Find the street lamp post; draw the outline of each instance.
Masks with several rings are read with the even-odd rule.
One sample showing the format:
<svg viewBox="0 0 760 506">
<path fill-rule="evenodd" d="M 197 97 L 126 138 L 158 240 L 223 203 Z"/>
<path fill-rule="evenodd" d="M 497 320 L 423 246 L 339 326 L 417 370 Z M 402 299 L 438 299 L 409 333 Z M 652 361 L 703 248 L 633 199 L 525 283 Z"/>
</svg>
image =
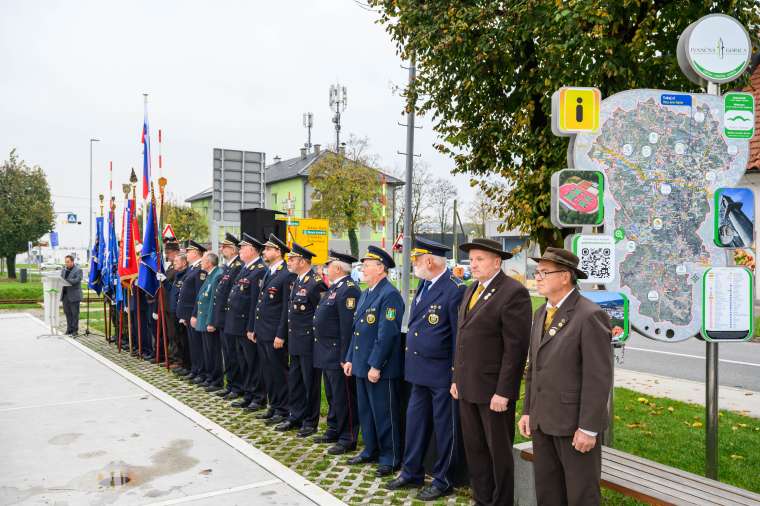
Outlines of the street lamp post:
<svg viewBox="0 0 760 506">
<path fill-rule="evenodd" d="M 92 247 L 92 235 L 93 229 L 92 225 L 93 207 L 92 190 L 93 192 L 93 177 L 92 156 L 93 142 L 99 142 L 101 139 L 94 138 L 90 138 L 89 143 L 89 213 L 88 221 L 89 225 L 89 234 L 87 256 L 87 260 L 89 263 Z"/>
</svg>

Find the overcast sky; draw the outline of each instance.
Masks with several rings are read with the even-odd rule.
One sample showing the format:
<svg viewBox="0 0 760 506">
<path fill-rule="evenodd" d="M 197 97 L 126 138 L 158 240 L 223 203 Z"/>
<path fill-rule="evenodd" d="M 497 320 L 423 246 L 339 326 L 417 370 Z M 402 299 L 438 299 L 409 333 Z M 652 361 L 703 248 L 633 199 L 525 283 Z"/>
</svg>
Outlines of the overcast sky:
<svg viewBox="0 0 760 506">
<path fill-rule="evenodd" d="M 7 0 L 0 2 L 0 119 L 0 146 L 3 160 L 14 146 L 25 161 L 40 165 L 47 173 L 57 211 L 73 211 L 81 215 L 83 226 L 57 224 L 62 246 L 87 245 L 89 138 L 100 138 L 93 148 L 95 211 L 98 193 L 107 192 L 108 160 L 114 161 L 114 190 L 118 192 L 133 166 L 140 176 L 143 93 L 149 93 L 149 114 L 154 154 L 158 155 L 156 131 L 163 129 L 164 176 L 170 181 L 166 189 L 181 200 L 211 185 L 212 147 L 266 151 L 268 160 L 297 156 L 306 138 L 301 114 L 311 110 L 316 118 L 311 142 L 326 145 L 335 141 L 328 100 L 329 85 L 338 81 L 348 89 L 348 106 L 343 117 L 342 135 L 367 136 L 384 170 L 403 168 L 405 160 L 395 152 L 406 150 L 401 101 L 392 87 L 405 84 L 407 73 L 383 27 L 374 23 L 378 15 L 364 9 L 353 0 L 216 1 L 144 1 L 110 2 Z M 437 139 L 424 117 L 417 132 L 415 150 L 440 176 L 448 176 L 454 162 L 436 153 L 431 144 Z M 454 178 L 463 200 L 473 198 L 465 176 Z M 154 160 L 154 178 L 159 164 Z"/>
</svg>

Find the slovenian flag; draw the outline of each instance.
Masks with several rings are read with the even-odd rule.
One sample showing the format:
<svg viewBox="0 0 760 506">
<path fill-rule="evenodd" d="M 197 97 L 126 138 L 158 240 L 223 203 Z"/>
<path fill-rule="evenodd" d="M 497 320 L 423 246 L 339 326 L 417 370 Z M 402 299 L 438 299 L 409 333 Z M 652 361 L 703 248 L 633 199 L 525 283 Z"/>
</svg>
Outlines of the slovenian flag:
<svg viewBox="0 0 760 506">
<path fill-rule="evenodd" d="M 141 253 L 137 286 L 147 293 L 153 298 L 160 286 L 160 282 L 157 278 L 157 274 L 163 274 L 163 268 L 161 260 L 161 252 L 158 240 L 158 225 L 155 206 L 155 198 L 151 191 L 151 199 L 149 205 L 146 227 L 144 233 L 143 247 Z"/>
<path fill-rule="evenodd" d="M 144 200 L 148 198 L 151 176 L 150 140 L 148 119 L 147 98 L 146 94 L 144 105 L 144 121 L 141 141 L 143 145 L 143 173 L 142 196 Z"/>
</svg>

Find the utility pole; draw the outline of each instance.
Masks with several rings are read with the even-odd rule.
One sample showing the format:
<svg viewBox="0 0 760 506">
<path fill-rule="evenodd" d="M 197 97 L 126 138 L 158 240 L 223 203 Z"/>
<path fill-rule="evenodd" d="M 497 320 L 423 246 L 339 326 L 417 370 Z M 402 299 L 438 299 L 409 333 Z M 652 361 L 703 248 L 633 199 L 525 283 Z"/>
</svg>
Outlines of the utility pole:
<svg viewBox="0 0 760 506">
<path fill-rule="evenodd" d="M 414 143 L 415 119 L 415 102 L 408 104 L 407 120 L 406 151 L 406 165 L 405 180 L 403 241 L 402 260 L 402 288 L 401 292 L 405 303 L 406 309 L 403 326 L 406 327 L 408 320 L 408 315 L 410 314 L 408 301 L 410 290 L 411 234 L 412 220 L 411 213 L 412 205 Z M 411 90 L 416 77 L 416 56 L 412 54 L 409 67 L 408 90 Z"/>
<path fill-rule="evenodd" d="M 338 83 L 330 86 L 329 97 L 329 103 L 331 108 L 335 113 L 331 121 L 335 124 L 336 140 L 336 151 L 339 152 L 340 150 L 341 110 L 345 111 L 347 104 L 347 92 L 346 87 Z"/>
</svg>

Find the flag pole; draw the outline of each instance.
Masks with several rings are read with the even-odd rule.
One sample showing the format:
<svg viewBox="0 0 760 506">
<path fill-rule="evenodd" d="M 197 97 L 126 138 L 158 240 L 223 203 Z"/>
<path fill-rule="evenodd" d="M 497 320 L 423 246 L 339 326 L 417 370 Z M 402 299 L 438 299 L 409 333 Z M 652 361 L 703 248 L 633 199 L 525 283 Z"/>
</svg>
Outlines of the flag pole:
<svg viewBox="0 0 760 506">
<path fill-rule="evenodd" d="M 166 328 L 164 286 L 163 281 L 159 285 L 159 318 L 162 331 L 165 364 L 168 370 L 169 368 L 168 345 L 168 338 Z M 162 241 L 158 239 L 162 226 L 160 222 L 156 224 L 156 248 L 159 258 L 163 259 L 163 253 L 161 250 Z M 158 180 L 161 205 L 161 209 L 163 212 L 163 204 L 165 189 L 167 181 L 162 175 Z M 159 168 L 161 168 L 161 162 L 160 147 L 159 148 Z M 153 186 L 151 183 L 151 195 L 154 200 Z M 159 146 L 160 146 L 161 132 L 159 129 Z M 157 355 L 157 363 L 159 362 Z"/>
<path fill-rule="evenodd" d="M 137 338 L 138 356 L 142 356 L 141 335 L 141 323 L 140 312 L 139 293 L 139 288 L 134 290 L 136 309 Z M 137 201 L 136 198 L 136 177 L 134 181 L 131 180 L 132 184 L 133 197 L 135 202 L 135 212 L 136 210 Z M 134 283 L 135 279 L 133 278 L 130 283 L 131 287 Z M 145 213 L 143 213 L 143 219 L 145 219 Z M 134 243 L 134 237 L 133 240 Z"/>
</svg>

